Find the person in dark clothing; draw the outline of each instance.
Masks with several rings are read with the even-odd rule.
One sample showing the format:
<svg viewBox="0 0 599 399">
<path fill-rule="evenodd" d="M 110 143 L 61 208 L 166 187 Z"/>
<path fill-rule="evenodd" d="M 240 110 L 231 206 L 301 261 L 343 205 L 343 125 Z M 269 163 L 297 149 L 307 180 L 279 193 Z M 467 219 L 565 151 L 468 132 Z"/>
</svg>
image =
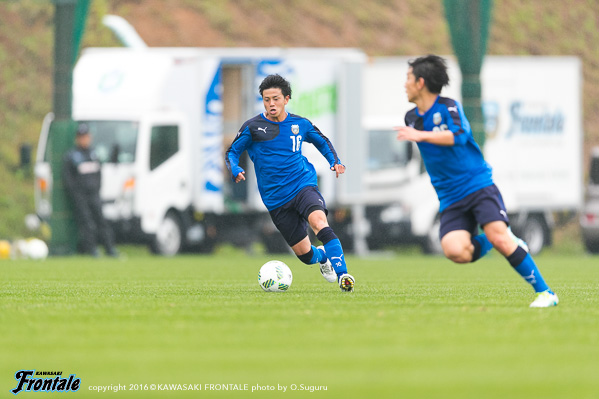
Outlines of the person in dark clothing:
<svg viewBox="0 0 599 399">
<path fill-rule="evenodd" d="M 118 253 L 114 246 L 113 233 L 102 212 L 102 205 L 100 197 L 101 175 L 101 165 L 91 146 L 92 138 L 87 125 L 82 123 L 77 128 L 74 147 L 65 154 L 63 164 L 63 179 L 66 191 L 72 202 L 74 209 L 74 214 L 79 234 L 78 248 L 80 252 L 96 257 L 100 255 L 97 246 L 99 240 L 103 245 L 107 255 L 117 257 Z"/>
</svg>

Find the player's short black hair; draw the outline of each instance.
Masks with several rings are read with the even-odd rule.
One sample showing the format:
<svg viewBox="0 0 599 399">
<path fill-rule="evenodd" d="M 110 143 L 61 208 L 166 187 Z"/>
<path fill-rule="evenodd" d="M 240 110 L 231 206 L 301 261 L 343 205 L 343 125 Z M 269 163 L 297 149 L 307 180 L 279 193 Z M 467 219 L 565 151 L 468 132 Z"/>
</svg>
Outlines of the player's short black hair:
<svg viewBox="0 0 599 399">
<path fill-rule="evenodd" d="M 449 85 L 449 77 L 447 71 L 447 67 L 445 59 L 436 55 L 429 55 L 410 60 L 408 64 L 411 68 L 416 80 L 422 77 L 428 90 L 434 94 L 439 94 L 444 86 Z"/>
<path fill-rule="evenodd" d="M 263 95 L 263 91 L 272 88 L 277 88 L 281 89 L 283 96 L 291 98 L 292 90 L 289 82 L 284 78 L 277 74 L 273 74 L 275 75 L 270 75 L 265 78 L 262 82 L 259 87 L 259 91 L 261 96 Z"/>
</svg>

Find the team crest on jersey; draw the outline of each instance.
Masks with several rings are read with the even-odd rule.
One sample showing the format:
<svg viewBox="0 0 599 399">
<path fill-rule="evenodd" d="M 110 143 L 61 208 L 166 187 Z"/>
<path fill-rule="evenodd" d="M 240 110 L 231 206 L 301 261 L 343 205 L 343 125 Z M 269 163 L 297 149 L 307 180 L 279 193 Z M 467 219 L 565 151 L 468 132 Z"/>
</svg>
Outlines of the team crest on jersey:
<svg viewBox="0 0 599 399">
<path fill-rule="evenodd" d="M 440 113 L 438 112 L 433 115 L 433 122 L 435 125 L 439 125 L 442 121 L 442 118 Z"/>
<path fill-rule="evenodd" d="M 296 135 L 299 133 L 299 125 L 295 124 L 297 125 L 292 125 L 291 128 L 292 133 Z"/>
</svg>

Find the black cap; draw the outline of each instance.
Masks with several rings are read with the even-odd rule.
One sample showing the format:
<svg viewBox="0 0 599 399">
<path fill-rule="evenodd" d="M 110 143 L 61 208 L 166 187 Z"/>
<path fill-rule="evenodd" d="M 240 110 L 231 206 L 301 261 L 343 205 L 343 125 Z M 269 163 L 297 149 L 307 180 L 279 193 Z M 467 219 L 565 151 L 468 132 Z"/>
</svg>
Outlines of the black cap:
<svg viewBox="0 0 599 399">
<path fill-rule="evenodd" d="M 80 124 L 79 124 L 77 129 L 76 131 L 76 135 L 79 136 L 84 135 L 89 133 L 89 128 L 87 124 L 83 123 L 82 123 Z"/>
</svg>

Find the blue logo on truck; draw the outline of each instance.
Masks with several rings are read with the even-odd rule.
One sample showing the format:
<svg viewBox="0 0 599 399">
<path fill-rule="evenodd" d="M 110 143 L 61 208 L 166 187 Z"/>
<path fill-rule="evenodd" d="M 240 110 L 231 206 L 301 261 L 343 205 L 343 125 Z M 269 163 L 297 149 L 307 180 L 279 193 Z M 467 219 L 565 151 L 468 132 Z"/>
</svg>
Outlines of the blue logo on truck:
<svg viewBox="0 0 599 399">
<path fill-rule="evenodd" d="M 222 170 L 220 157 L 221 153 L 222 109 L 222 99 L 221 94 L 222 90 L 222 70 L 221 65 L 219 65 L 206 95 L 205 123 L 205 127 L 203 139 L 203 153 L 204 165 L 203 169 L 206 180 L 205 185 L 205 190 L 217 192 L 222 190 L 222 185 L 216 180 L 218 176 L 222 176 Z"/>
<path fill-rule="evenodd" d="M 534 110 L 527 110 L 521 102 L 514 102 L 510 108 L 510 126 L 507 132 L 506 137 L 508 138 L 515 134 L 530 135 L 558 135 L 564 133 L 565 117 L 559 109 L 552 112 L 546 109 Z"/>
</svg>

